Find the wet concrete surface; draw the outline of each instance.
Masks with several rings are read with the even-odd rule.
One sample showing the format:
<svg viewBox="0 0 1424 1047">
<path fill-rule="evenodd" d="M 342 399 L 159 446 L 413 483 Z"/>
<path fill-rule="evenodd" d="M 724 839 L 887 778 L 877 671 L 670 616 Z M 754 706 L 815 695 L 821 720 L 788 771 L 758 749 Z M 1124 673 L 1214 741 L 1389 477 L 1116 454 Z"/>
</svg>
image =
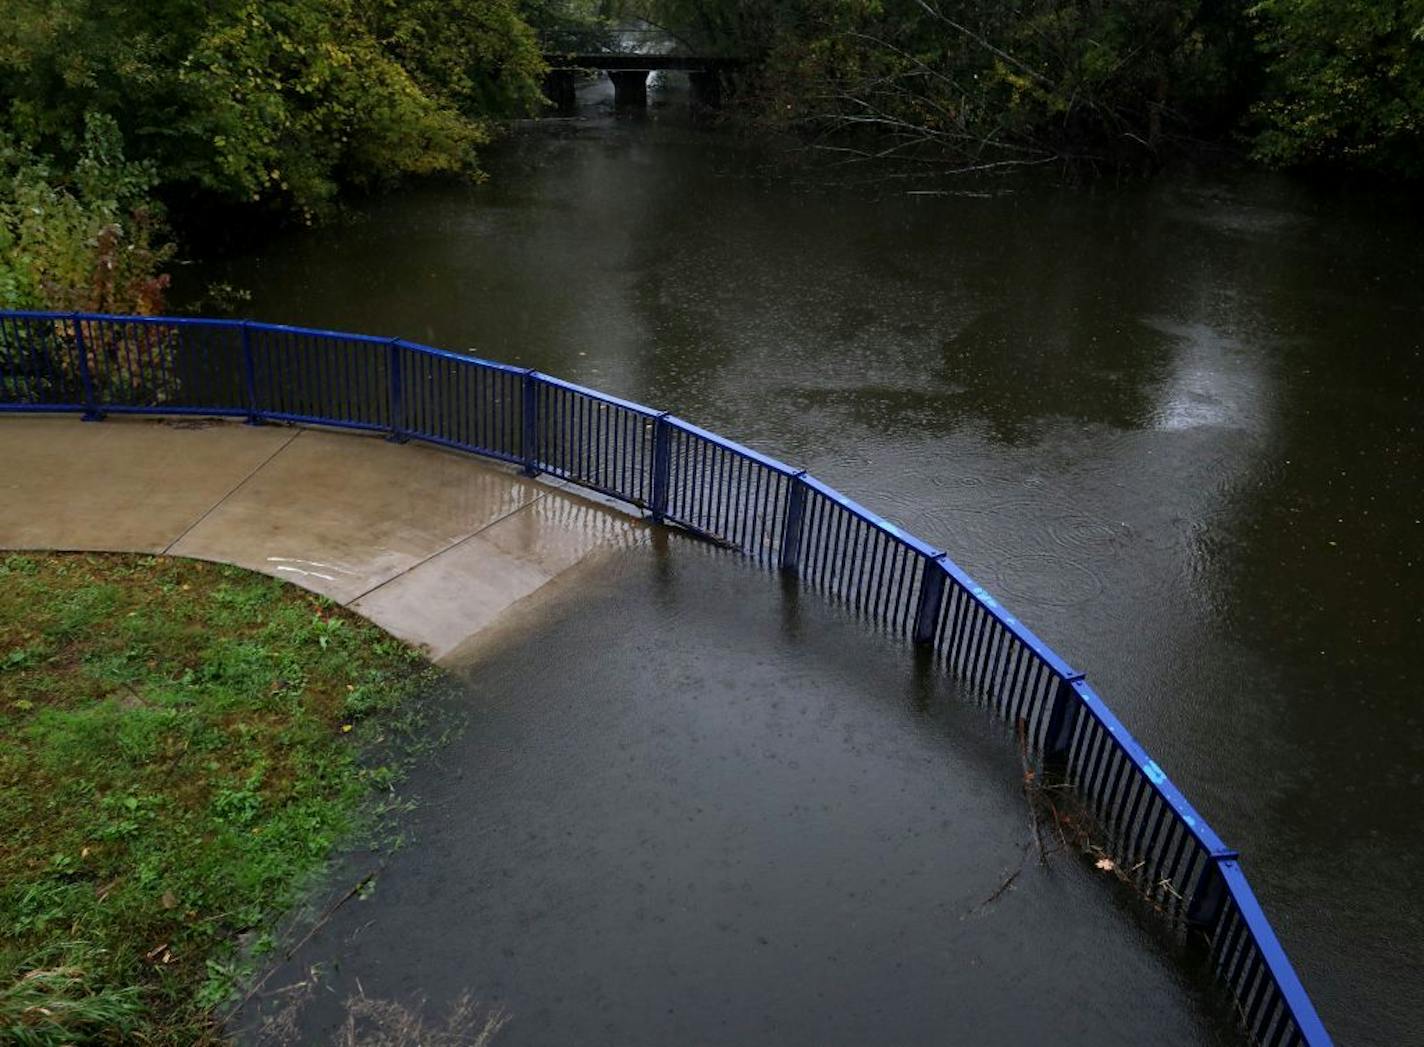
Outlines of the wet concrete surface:
<svg viewBox="0 0 1424 1047">
<path fill-rule="evenodd" d="M 276 571 L 344 603 L 352 601 L 530 505 L 542 492 L 519 478 L 479 466 L 466 457 L 364 437 L 320 431 L 303 432 L 172 546 L 173 554 L 224 559 L 255 570 Z"/>
<path fill-rule="evenodd" d="M 202 515 L 290 441 L 296 430 L 277 428 L 246 428 L 228 425 L 197 425 L 181 429 L 149 423 L 84 423 L 74 417 L 0 417 L 0 459 L 7 463 L 0 473 L 0 547 L 160 553 L 201 519 Z"/>
<path fill-rule="evenodd" d="M 1229 1014 L 1161 935 L 1160 923 L 1081 857 L 1060 852 L 1038 866 L 1010 733 L 905 650 L 813 596 L 800 597 L 754 566 L 676 536 L 602 559 L 579 584 L 460 672 L 465 729 L 409 782 L 422 804 L 403 824 L 409 844 L 383 860 L 371 894 L 344 903 L 267 982 L 268 990 L 307 984 L 307 996 L 267 991 L 239 1017 L 246 1042 L 262 1042 L 261 1023 L 296 999 L 294 1043 L 330 1042 L 353 995 L 418 1005 L 434 1020 L 464 994 L 513 1016 L 495 1042 L 504 1045 L 1071 1043 L 1166 1044 L 1236 1042 Z M 378 860 L 363 853 L 331 876 L 330 897 L 339 897 Z"/>
<path fill-rule="evenodd" d="M 392 444 L 378 437 L 281 426 L 248 427 L 231 421 L 119 419 L 87 424 L 74 417 L 0 418 L 0 460 L 13 464 L 0 479 L 0 548 L 163 553 L 234 564 L 293 582 L 348 606 L 440 661 L 471 641 L 521 601 L 532 599 L 557 576 L 609 548 L 646 540 L 641 523 L 552 486 L 527 480 L 510 469 L 419 444 Z"/>
</svg>

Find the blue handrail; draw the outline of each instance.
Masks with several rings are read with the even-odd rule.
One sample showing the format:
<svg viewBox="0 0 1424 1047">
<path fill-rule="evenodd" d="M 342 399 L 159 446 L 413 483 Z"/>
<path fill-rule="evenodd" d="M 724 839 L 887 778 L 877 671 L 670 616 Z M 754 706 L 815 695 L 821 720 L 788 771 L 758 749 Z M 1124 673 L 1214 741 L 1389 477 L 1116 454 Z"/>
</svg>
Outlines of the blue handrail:
<svg viewBox="0 0 1424 1047">
<path fill-rule="evenodd" d="M 1234 996 L 1245 1031 L 1258 1043 L 1328 1045 L 1330 1039 L 1230 849 L 1078 672 L 1004 608 L 944 553 L 801 471 L 669 414 L 533 371 L 397 339 L 248 321 L 0 310 L 0 412 L 74 412 L 95 420 L 108 413 L 217 415 L 373 430 L 486 456 L 572 481 L 798 576 L 877 623 L 934 652 L 944 666 L 1003 718 L 1020 726 L 1035 755 L 1072 784 L 1124 868 L 1168 919 L 1206 935 L 1214 974 Z"/>
</svg>

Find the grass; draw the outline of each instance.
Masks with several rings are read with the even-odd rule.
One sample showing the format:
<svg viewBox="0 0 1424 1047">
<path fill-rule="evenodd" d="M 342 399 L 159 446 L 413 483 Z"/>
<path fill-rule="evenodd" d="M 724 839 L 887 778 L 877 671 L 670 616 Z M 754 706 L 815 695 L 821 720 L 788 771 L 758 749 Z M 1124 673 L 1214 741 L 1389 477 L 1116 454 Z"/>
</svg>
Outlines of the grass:
<svg viewBox="0 0 1424 1047">
<path fill-rule="evenodd" d="M 222 1040 L 210 1016 L 247 974 L 239 940 L 263 942 L 274 918 L 341 842 L 368 820 L 373 789 L 389 793 L 398 771 L 372 758 L 396 730 L 432 671 L 414 651 L 320 597 L 239 569 L 181 560 L 129 556 L 0 554 L 0 1041 L 24 1044 L 101 1043 L 202 1043 Z"/>
</svg>

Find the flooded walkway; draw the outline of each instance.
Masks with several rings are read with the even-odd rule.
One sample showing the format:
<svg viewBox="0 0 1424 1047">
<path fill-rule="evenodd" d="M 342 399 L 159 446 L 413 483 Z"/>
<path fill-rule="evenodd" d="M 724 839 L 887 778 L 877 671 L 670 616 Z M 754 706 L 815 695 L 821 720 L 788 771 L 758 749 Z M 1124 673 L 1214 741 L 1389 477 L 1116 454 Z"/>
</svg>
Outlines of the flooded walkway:
<svg viewBox="0 0 1424 1047">
<path fill-rule="evenodd" d="M 891 640 L 819 598 L 785 587 L 746 560 L 672 533 L 666 540 L 599 559 L 590 583 L 572 587 L 452 676 L 464 729 L 413 771 L 406 790 L 419 801 L 401 821 L 402 847 L 354 853 L 328 879 L 288 937 L 298 947 L 274 954 L 277 966 L 228 1030 L 253 1047 L 334 1042 L 355 997 L 396 1004 L 439 1028 L 466 998 L 510 1017 L 495 1045 L 663 1045 L 1192 1044 L 1240 1044 L 1229 1005 L 1144 907 L 1081 856 L 1048 838 L 1040 864 L 1022 791 L 1019 756 L 1001 724 Z"/>
<path fill-rule="evenodd" d="M 648 531 L 634 519 L 496 465 L 419 444 L 395 445 L 381 438 L 286 426 L 249 427 L 236 422 L 115 419 L 89 425 L 71 417 L 0 419 L 0 459 L 9 464 L 0 478 L 0 548 L 167 554 L 228 563 L 285 579 L 346 605 L 441 662 L 459 661 L 514 606 L 537 596 L 603 550 L 644 541 Z"/>
</svg>

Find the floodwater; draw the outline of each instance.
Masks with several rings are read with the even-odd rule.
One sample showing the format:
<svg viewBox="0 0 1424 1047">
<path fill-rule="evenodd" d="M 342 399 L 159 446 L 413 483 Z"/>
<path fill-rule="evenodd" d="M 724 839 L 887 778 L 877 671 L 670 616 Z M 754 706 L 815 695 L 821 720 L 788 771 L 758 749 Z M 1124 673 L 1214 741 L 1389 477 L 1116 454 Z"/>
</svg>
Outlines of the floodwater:
<svg viewBox="0 0 1424 1047">
<path fill-rule="evenodd" d="M 962 1043 L 1238 1043 L 1231 1012 L 1200 967 L 1179 959 L 1154 915 L 1087 862 L 1051 846 L 1040 866 L 1021 789 L 1019 756 L 992 715 L 963 700 L 942 676 L 818 598 L 784 591 L 765 570 L 685 537 L 621 552 L 463 673 L 464 731 L 410 782 L 422 803 L 402 824 L 411 844 L 387 858 L 370 897 L 343 904 L 267 983 L 274 989 L 317 979 L 317 989 L 299 995 L 290 1043 L 333 1042 L 354 996 L 401 1002 L 437 1026 L 462 993 L 511 1015 L 497 1045 L 837 1045 Z M 348 887 L 376 860 L 361 854 L 334 881 Z M 276 991 L 263 998 L 265 1017 L 282 1014 L 291 996 Z M 258 1012 L 248 1012 L 248 1039 L 260 1043 Z"/>
<path fill-rule="evenodd" d="M 487 184 L 422 186 L 370 203 L 355 223 L 285 236 L 250 254 L 206 264 L 186 280 L 227 279 L 254 292 L 249 312 L 257 318 L 402 336 L 533 367 L 668 410 L 811 471 L 950 553 L 1088 677 L 1235 848 L 1328 1025 L 1343 1043 L 1424 1043 L 1424 693 L 1415 659 L 1424 646 L 1424 402 L 1424 219 L 1403 200 L 1314 188 L 1262 173 L 1179 174 L 1125 187 L 1064 188 L 1011 181 L 938 184 L 954 192 L 926 196 L 923 184 L 781 165 L 762 148 L 687 122 L 676 96 L 641 119 L 614 119 L 596 91 L 581 118 L 531 127 L 489 154 Z M 749 836 L 747 861 L 773 861 L 772 835 Z M 861 684 L 872 702 L 896 682 L 874 676 L 870 655 Z M 793 734 L 777 746 L 783 760 L 819 740 Z M 678 786 L 699 790 L 695 746 Z M 934 743 L 953 761 L 955 731 L 944 730 Z M 498 818 L 487 796 L 470 795 L 470 807 Z M 876 936 L 847 935 L 846 948 L 869 949 Z M 904 918 L 884 908 L 887 935 Z"/>
</svg>

